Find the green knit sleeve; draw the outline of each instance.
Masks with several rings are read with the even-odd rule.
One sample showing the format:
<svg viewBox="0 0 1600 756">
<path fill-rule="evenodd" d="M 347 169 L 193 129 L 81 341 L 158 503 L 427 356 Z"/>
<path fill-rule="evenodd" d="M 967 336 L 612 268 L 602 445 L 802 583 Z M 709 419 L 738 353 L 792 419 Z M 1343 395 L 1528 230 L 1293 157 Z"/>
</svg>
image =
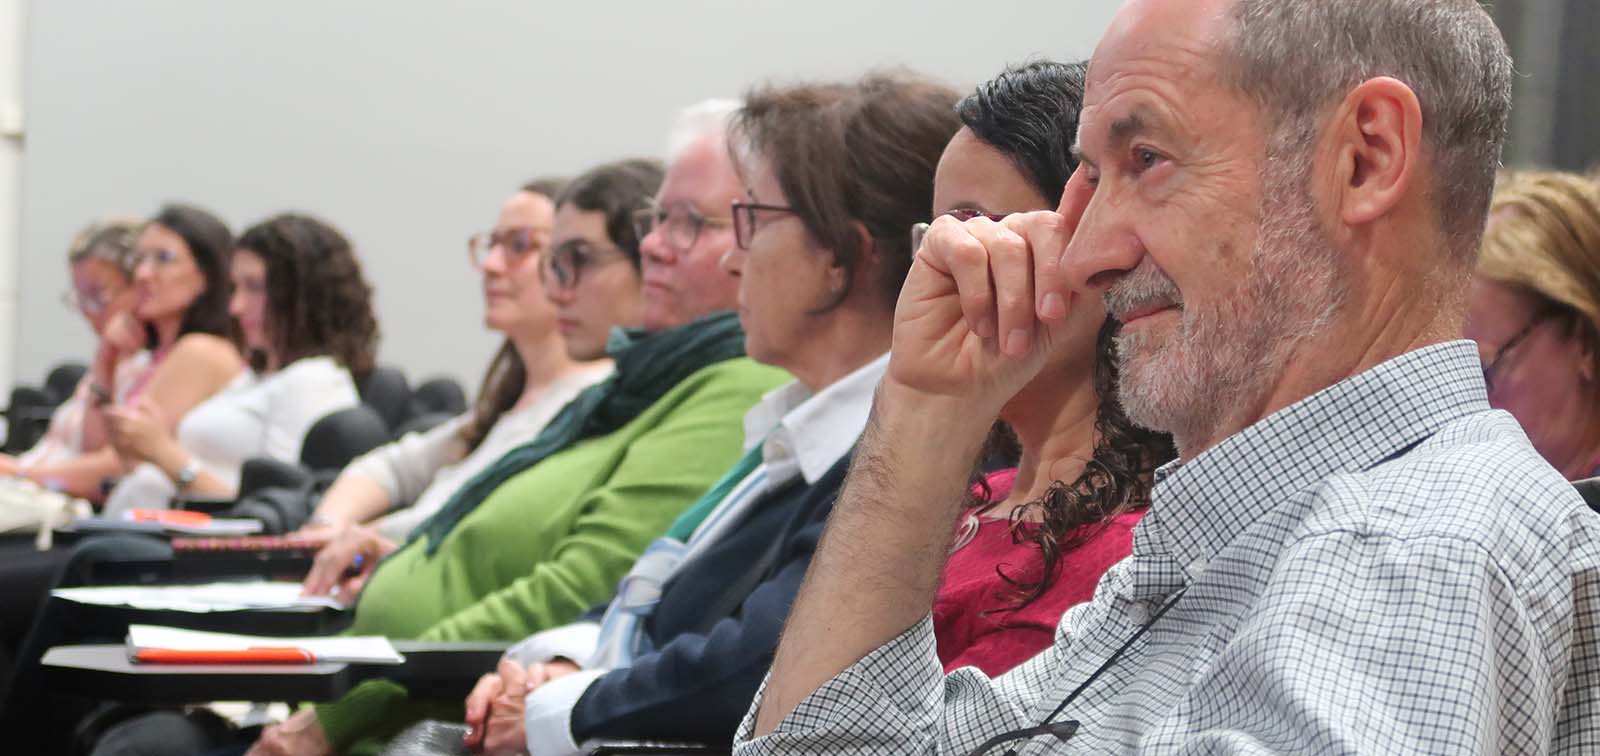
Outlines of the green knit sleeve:
<svg viewBox="0 0 1600 756">
<path fill-rule="evenodd" d="M 585 493 L 573 528 L 553 546 L 550 558 L 536 564 L 531 572 L 429 628 L 420 638 L 425 640 L 517 639 L 538 631 L 573 621 L 590 607 L 609 598 L 615 586 L 646 547 L 725 472 L 739 456 L 743 442 L 743 415 L 762 395 L 787 377 L 782 373 L 739 358 L 700 371 L 660 402 L 675 402 L 653 427 L 635 438 L 608 480 Z"/>
<path fill-rule="evenodd" d="M 786 374 L 739 358 L 704 369 L 684 381 L 645 414 L 665 409 L 649 428 L 633 439 L 609 479 L 584 493 L 573 528 L 556 542 L 549 559 L 538 562 L 528 574 L 432 626 L 418 637 L 422 640 L 516 640 L 544 629 L 573 621 L 586 609 L 606 599 L 640 553 L 731 466 L 740 454 L 743 441 L 743 414 L 766 392 L 789 378 Z M 418 707 L 451 704 L 459 708 L 460 702 L 414 701 L 404 687 L 386 680 L 369 680 L 336 701 L 315 706 L 321 726 L 337 751 L 361 750 L 357 745 L 385 739 L 411 723 Z M 507 482 L 492 495 L 536 497 L 537 492 L 516 490 L 520 476 Z"/>
</svg>

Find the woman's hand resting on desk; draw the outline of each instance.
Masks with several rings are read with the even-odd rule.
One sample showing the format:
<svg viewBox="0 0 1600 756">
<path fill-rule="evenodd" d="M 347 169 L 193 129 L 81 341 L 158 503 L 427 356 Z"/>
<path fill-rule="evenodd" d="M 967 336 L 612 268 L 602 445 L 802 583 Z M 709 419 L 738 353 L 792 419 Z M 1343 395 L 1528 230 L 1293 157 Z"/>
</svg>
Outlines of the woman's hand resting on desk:
<svg viewBox="0 0 1600 756">
<path fill-rule="evenodd" d="M 464 744 L 472 752 L 495 755 L 527 753 L 524 717 L 526 696 L 549 681 L 579 671 L 578 665 L 564 659 L 531 664 L 525 669 L 514 661 L 502 659 L 497 672 L 484 675 L 466 700 L 465 719 L 468 729 Z"/>
<path fill-rule="evenodd" d="M 383 558 L 398 549 L 399 545 L 382 536 L 374 529 L 362 526 L 349 526 L 317 553 L 311 569 L 303 583 L 303 596 L 334 596 L 347 605 L 353 605 L 378 562 Z"/>
</svg>

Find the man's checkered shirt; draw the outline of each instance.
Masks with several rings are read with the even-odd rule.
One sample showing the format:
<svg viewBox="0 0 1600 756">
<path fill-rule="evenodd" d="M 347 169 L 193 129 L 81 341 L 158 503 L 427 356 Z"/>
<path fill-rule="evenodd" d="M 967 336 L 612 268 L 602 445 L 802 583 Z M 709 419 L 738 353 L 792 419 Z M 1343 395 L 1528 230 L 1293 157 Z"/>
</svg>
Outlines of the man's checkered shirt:
<svg viewBox="0 0 1600 756">
<path fill-rule="evenodd" d="M 1051 649 L 995 681 L 970 668 L 941 675 L 930 622 L 926 619 L 831 680 L 805 700 L 767 737 L 751 741 L 755 707 L 739 728 L 736 754 L 964 754 L 992 735 L 1039 723 L 1179 588 L 1189 588 L 1173 609 L 1061 714 L 1083 726 L 1067 744 L 1046 737 L 1015 745 L 1021 754 L 1149 751 L 1163 753 L 1600 754 L 1600 519 L 1534 450 L 1511 416 L 1488 407 L 1476 349 L 1470 342 L 1451 342 L 1402 355 L 1274 414 L 1186 463 L 1161 469 L 1151 511 L 1137 528 L 1133 553 L 1104 576 L 1093 600 L 1066 613 Z"/>
</svg>

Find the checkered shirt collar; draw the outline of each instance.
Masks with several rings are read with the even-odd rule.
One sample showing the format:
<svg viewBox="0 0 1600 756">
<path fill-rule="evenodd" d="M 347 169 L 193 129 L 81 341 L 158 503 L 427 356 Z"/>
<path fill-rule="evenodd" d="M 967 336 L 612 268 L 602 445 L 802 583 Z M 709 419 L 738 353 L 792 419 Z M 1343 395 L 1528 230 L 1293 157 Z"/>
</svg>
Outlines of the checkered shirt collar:
<svg viewBox="0 0 1600 756">
<path fill-rule="evenodd" d="M 1407 353 L 1340 382 L 1268 416 L 1183 464 L 1175 461 L 1157 471 L 1151 511 L 1141 523 L 1142 537 L 1136 539 L 1134 554 L 1171 561 L 1193 581 L 1213 557 L 1269 511 L 1331 475 L 1368 469 L 1438 431 L 1447 423 L 1468 414 L 1489 409 L 1477 350 L 1472 341 L 1451 341 Z"/>
</svg>

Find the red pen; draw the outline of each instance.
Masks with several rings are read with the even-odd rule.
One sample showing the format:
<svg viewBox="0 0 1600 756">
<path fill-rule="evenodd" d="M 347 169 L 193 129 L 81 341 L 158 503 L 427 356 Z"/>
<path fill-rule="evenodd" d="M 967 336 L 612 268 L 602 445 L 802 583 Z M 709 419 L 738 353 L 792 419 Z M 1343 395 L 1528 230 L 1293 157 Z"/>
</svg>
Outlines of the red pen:
<svg viewBox="0 0 1600 756">
<path fill-rule="evenodd" d="M 132 656 L 135 662 L 153 664 L 311 664 L 316 662 L 315 656 L 306 649 L 290 647 L 253 647 L 246 649 L 220 650 L 193 650 L 156 648 L 140 649 Z"/>
</svg>

